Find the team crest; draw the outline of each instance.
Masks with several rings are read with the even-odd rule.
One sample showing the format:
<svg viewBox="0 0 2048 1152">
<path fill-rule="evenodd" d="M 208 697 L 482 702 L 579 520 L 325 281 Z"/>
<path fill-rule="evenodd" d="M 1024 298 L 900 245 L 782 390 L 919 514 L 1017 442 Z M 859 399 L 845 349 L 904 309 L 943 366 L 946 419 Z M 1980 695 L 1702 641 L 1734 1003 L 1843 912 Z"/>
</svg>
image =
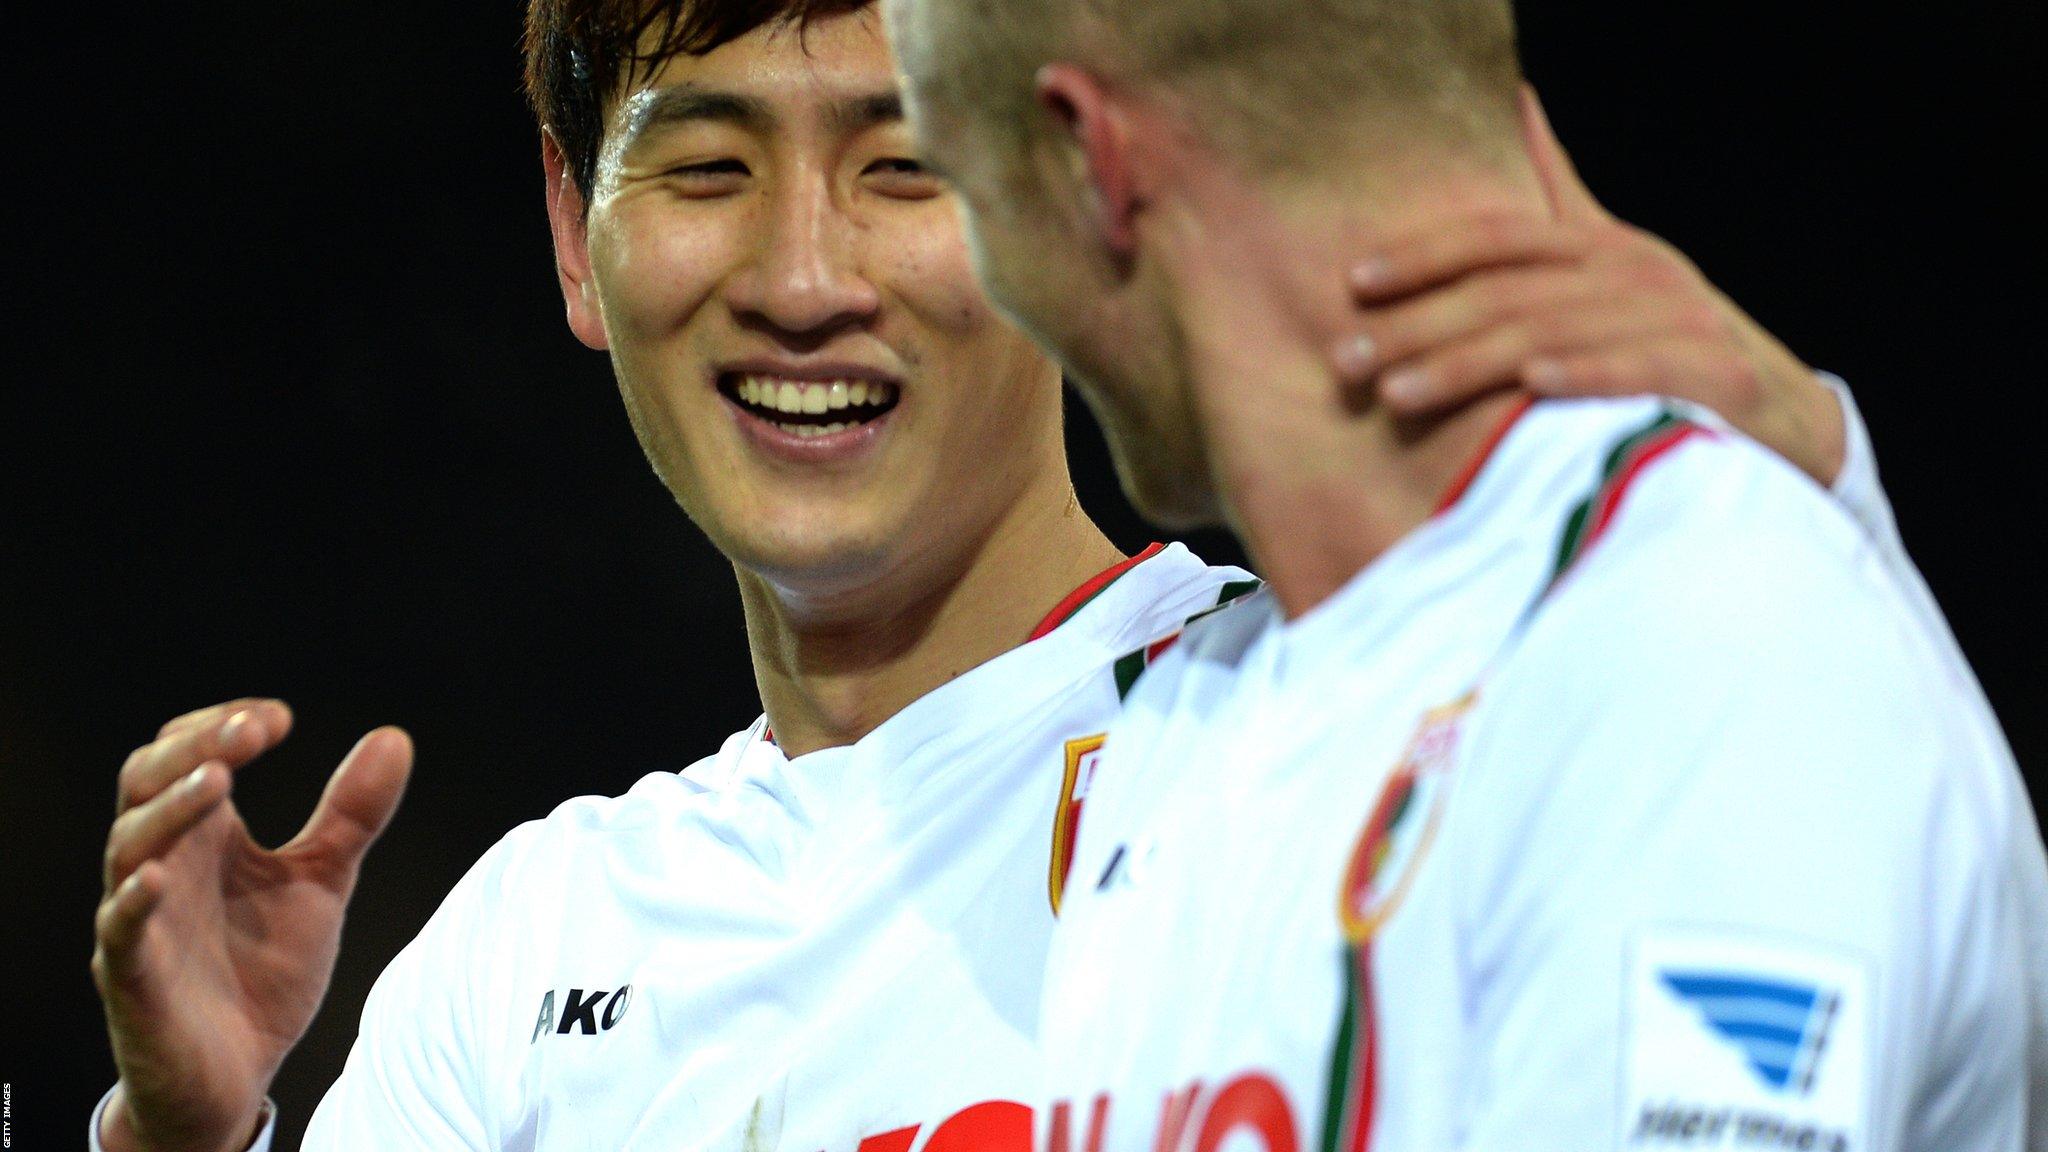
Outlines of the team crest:
<svg viewBox="0 0 2048 1152">
<path fill-rule="evenodd" d="M 1476 699 L 1471 693 L 1456 702 L 1427 713 L 1380 795 L 1351 856 L 1340 893 L 1339 918 L 1348 941 L 1355 946 L 1365 944 L 1396 909 L 1410 886 L 1439 828 L 1462 721 Z"/>
<path fill-rule="evenodd" d="M 1067 741 L 1065 745 L 1065 766 L 1062 788 L 1056 813 L 1049 873 L 1049 897 L 1055 916 L 1059 912 L 1065 883 L 1072 867 L 1082 808 L 1098 765 L 1106 734 L 1095 735 Z"/>
</svg>

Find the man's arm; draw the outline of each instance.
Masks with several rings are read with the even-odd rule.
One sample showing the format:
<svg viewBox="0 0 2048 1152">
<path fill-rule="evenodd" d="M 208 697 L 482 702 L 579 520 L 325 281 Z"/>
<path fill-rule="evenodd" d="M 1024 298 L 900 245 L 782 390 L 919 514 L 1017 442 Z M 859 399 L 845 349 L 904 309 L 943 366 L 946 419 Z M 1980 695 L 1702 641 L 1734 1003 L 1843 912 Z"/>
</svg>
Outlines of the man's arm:
<svg viewBox="0 0 2048 1152">
<path fill-rule="evenodd" d="M 1719 1125 L 1731 1132 L 1814 1132 L 1810 1147 L 2002 1149 L 2020 1146 L 2025 1106 L 2030 967 L 2043 961 L 2027 940 L 2023 892 L 2039 886 L 2039 858 L 2012 845 L 2024 796 L 2002 742 L 1944 675 L 1938 657 L 1864 547 L 1825 579 L 1784 561 L 1809 543 L 1786 529 L 1745 538 L 1734 531 L 1650 563 L 1590 566 L 1560 592 L 1482 702 L 1458 794 L 1475 800 L 1446 833 L 1444 856 L 1464 862 L 1472 936 L 1469 1049 L 1478 1056 L 1470 1148 L 1678 1147 L 1677 1136 Z M 1847 526 L 1816 518 L 1812 531 L 1846 539 Z"/>
<path fill-rule="evenodd" d="M 1847 455 L 1859 450 L 1835 390 L 1710 282 L 1672 245 L 1613 216 L 1592 196 L 1554 134 L 1534 93 L 1524 90 L 1524 147 L 1550 202 L 1548 214 L 1485 215 L 1390 242 L 1355 265 L 1350 287 L 1360 308 L 1345 331 L 1328 333 L 1329 359 L 1344 387 L 1366 390 L 1397 412 L 1422 415 L 1501 388 L 1519 387 L 1540 395 L 1568 397 L 1664 394 L 1707 407 L 1826 486 L 1868 465 Z"/>
</svg>

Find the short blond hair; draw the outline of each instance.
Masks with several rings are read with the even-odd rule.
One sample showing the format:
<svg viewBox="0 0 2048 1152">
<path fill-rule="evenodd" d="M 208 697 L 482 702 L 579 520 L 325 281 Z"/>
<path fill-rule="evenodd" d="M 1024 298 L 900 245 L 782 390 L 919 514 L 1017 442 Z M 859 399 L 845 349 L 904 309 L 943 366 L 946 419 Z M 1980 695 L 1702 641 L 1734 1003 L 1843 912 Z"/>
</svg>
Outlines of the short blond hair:
<svg viewBox="0 0 2048 1152">
<path fill-rule="evenodd" d="M 1520 68 L 1511 0 L 929 0 L 951 53 L 968 53 L 970 67 L 950 69 L 939 81 L 947 96 L 989 121 L 1026 127 L 1033 122 L 1032 79 L 1043 64 L 1062 60 L 1100 69 L 1112 78 L 1159 84 L 1179 94 L 1196 126 L 1218 146 L 1262 168 L 1308 169 L 1345 143 L 1332 135 L 1365 126 L 1404 138 L 1482 149 L 1517 137 Z"/>
</svg>

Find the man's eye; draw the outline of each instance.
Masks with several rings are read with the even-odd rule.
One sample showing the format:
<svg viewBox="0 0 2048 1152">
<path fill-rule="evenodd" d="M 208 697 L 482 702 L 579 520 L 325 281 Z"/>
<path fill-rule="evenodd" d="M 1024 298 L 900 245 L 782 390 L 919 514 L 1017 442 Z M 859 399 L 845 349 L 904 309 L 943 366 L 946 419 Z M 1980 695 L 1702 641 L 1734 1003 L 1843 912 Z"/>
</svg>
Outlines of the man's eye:
<svg viewBox="0 0 2048 1152">
<path fill-rule="evenodd" d="M 737 190 L 741 182 L 750 174 L 746 165 L 737 159 L 723 159 L 681 165 L 668 170 L 664 175 L 678 183 L 687 195 L 715 195 Z"/>
<path fill-rule="evenodd" d="M 943 187 L 942 181 L 916 160 L 902 157 L 889 157 L 873 161 L 862 171 L 863 180 L 886 195 L 908 198 L 924 198 L 939 194 Z"/>
</svg>

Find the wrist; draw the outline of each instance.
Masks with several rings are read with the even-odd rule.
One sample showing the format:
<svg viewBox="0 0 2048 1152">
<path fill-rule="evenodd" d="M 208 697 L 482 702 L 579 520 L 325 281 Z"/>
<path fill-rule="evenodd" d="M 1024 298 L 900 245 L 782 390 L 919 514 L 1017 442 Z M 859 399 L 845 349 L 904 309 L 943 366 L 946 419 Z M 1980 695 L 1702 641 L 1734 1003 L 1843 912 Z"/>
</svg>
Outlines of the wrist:
<svg viewBox="0 0 2048 1152">
<path fill-rule="evenodd" d="M 140 1152 L 145 1146 L 134 1130 L 131 1115 L 128 1108 L 125 1083 L 117 1083 L 98 1119 L 95 1135 L 99 1149 L 105 1152 Z"/>
<path fill-rule="evenodd" d="M 182 1139 L 174 1137 L 165 1142 L 157 1133 L 146 1133 L 137 1126 L 128 1098 L 127 1084 L 123 1081 L 116 1084 L 99 1115 L 95 1132 L 96 1152 L 245 1152 L 253 1146 L 270 1120 L 273 1109 L 267 1098 L 245 1121 L 232 1126 L 224 1137 L 196 1136 Z"/>
<path fill-rule="evenodd" d="M 1840 480 L 1848 461 L 1848 434 L 1847 419 L 1841 398 L 1823 379 L 1819 373 L 1803 366 L 1804 393 L 1808 399 L 1807 425 L 1813 456 L 1805 470 L 1824 486 L 1832 489 Z"/>
</svg>

